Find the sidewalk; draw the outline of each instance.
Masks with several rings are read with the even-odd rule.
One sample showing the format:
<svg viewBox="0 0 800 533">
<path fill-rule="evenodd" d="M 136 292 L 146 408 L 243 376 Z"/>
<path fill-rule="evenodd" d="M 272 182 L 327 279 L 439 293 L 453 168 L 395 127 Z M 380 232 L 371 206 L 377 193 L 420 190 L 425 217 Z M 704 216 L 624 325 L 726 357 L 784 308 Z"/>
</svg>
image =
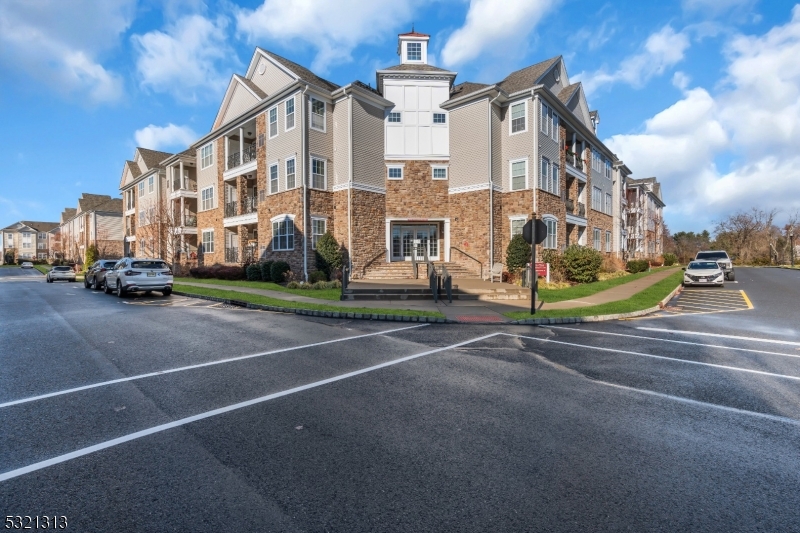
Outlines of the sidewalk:
<svg viewBox="0 0 800 533">
<path fill-rule="evenodd" d="M 321 299 L 265 289 L 190 282 L 179 282 L 183 285 L 246 293 L 265 296 L 290 302 L 299 302 L 349 308 L 370 308 L 397 309 L 423 311 L 438 311 L 448 319 L 464 322 L 476 321 L 499 322 L 512 322 L 503 313 L 530 309 L 530 300 L 496 300 L 492 301 L 474 300 L 455 300 L 451 303 L 440 301 L 436 303 L 432 300 L 406 300 L 400 299 L 337 301 Z M 627 299 L 633 295 L 659 282 L 674 273 L 674 269 L 668 269 L 578 300 L 569 300 L 550 304 L 537 302 L 537 310 L 566 309 L 591 306 Z M 467 280 L 457 280 L 457 283 L 462 283 Z"/>
</svg>

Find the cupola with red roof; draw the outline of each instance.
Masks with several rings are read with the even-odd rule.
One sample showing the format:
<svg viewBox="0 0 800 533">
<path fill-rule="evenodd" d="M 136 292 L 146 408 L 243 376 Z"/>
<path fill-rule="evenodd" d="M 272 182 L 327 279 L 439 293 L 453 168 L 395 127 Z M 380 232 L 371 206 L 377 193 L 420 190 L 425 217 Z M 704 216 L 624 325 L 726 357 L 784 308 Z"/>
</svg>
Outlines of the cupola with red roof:
<svg viewBox="0 0 800 533">
<path fill-rule="evenodd" d="M 401 57 L 401 64 L 427 64 L 427 48 L 430 35 L 422 33 L 416 32 L 412 26 L 411 32 L 398 34 L 398 53 Z"/>
</svg>

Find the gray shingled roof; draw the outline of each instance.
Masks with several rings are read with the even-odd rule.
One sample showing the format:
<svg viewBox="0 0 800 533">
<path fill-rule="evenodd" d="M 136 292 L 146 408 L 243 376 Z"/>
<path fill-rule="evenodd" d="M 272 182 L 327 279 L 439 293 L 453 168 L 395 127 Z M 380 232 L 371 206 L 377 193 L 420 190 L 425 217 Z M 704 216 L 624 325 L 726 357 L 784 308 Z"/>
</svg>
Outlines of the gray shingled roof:
<svg viewBox="0 0 800 533">
<path fill-rule="evenodd" d="M 401 64 L 386 68 L 381 70 L 411 71 L 420 71 L 443 72 L 451 72 L 451 71 L 430 65 L 426 64 Z"/>
<path fill-rule="evenodd" d="M 152 169 L 159 166 L 160 162 L 172 156 L 174 154 L 165 152 L 157 151 L 139 147 L 137 148 L 148 170 Z"/>
<path fill-rule="evenodd" d="M 360 81 L 361 80 L 355 80 L 355 81 L 351 83 L 356 86 L 360 87 L 365 90 L 372 92 L 377 95 L 382 96 L 378 90 L 365 83 Z"/>
<path fill-rule="evenodd" d="M 504 80 L 497 84 L 500 88 L 508 94 L 512 94 L 533 87 L 539 79 L 555 62 L 559 60 L 561 56 L 557 56 L 548 60 L 538 63 L 514 72 L 507 76 Z"/>
<path fill-rule="evenodd" d="M 26 221 L 21 221 L 21 223 L 26 225 L 34 229 L 38 232 L 47 232 L 60 225 L 58 222 L 48 222 Z"/>
<path fill-rule="evenodd" d="M 648 178 L 636 179 L 628 178 L 626 181 L 628 186 L 635 185 L 652 185 L 653 192 L 657 197 L 663 201 L 661 194 L 661 187 L 656 177 L 650 177 Z"/>
<path fill-rule="evenodd" d="M 450 100 L 464 96 L 480 90 L 490 86 L 491 85 L 486 84 L 470 82 L 462 82 L 461 84 L 455 85 L 451 91 L 450 96 Z"/>
<path fill-rule="evenodd" d="M 99 195 L 87 193 L 82 193 L 81 198 L 78 199 L 78 209 L 82 212 L 87 212 L 95 209 L 99 205 L 112 199 L 107 195 Z"/>
<path fill-rule="evenodd" d="M 560 101 L 566 105 L 571 99 L 582 83 L 578 82 L 565 87 L 561 90 L 557 96 Z"/>
<path fill-rule="evenodd" d="M 63 223 L 68 220 L 75 216 L 77 212 L 77 208 L 72 208 L 66 207 L 68 208 L 65 208 L 61 215 L 61 223 Z"/>
<path fill-rule="evenodd" d="M 597 118 L 598 114 L 598 111 L 594 110 L 589 112 L 590 118 Z"/>
<path fill-rule="evenodd" d="M 134 179 L 135 179 L 141 175 L 141 171 L 137 164 L 135 162 L 128 160 L 126 160 L 125 164 L 126 164 L 132 175 Z"/>
<path fill-rule="evenodd" d="M 260 87 L 258 87 L 255 83 L 248 79 L 241 76 L 235 74 L 234 76 L 247 86 L 250 89 L 262 100 L 268 96 Z"/>
<path fill-rule="evenodd" d="M 111 198 L 111 199 L 101 203 L 95 206 L 92 210 L 98 211 L 122 213 L 123 209 L 123 202 L 121 198 Z"/>
<path fill-rule="evenodd" d="M 286 68 L 292 72 L 302 80 L 328 90 L 332 91 L 340 87 L 336 84 L 318 76 L 306 68 L 270 51 L 261 49 L 267 54 Z"/>
</svg>

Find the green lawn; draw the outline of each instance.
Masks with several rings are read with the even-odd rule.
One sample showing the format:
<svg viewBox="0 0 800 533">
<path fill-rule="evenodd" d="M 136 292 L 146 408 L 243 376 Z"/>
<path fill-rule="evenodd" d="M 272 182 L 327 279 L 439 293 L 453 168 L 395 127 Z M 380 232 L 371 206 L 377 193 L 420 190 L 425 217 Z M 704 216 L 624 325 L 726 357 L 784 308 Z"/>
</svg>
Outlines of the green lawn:
<svg viewBox="0 0 800 533">
<path fill-rule="evenodd" d="M 302 309 L 351 313 L 416 316 L 445 317 L 440 312 L 394 309 L 345 307 L 323 304 L 313 304 L 301 302 L 293 302 L 270 297 L 235 291 L 192 286 L 175 283 L 174 290 L 187 293 L 241 301 L 257 304 L 295 309 Z M 320 291 L 299 291 L 303 294 L 315 293 Z"/>
<path fill-rule="evenodd" d="M 683 272 L 678 270 L 666 278 L 634 295 L 628 299 L 594 306 L 544 311 L 538 311 L 534 316 L 527 311 L 504 313 L 507 317 L 518 320 L 532 318 L 554 318 L 590 316 L 625 313 L 644 310 L 655 306 L 675 289 L 681 282 L 683 278 Z"/>
<path fill-rule="evenodd" d="M 246 287 L 271 290 L 303 296 L 334 301 L 340 301 L 341 289 L 306 290 L 300 289 L 289 289 L 276 283 L 268 282 L 234 281 L 230 280 L 208 279 L 201 279 L 186 277 L 174 277 L 175 283 L 187 282 L 217 285 Z"/>
<path fill-rule="evenodd" d="M 647 276 L 664 269 L 665 268 L 655 268 L 650 272 L 643 272 L 603 281 L 577 285 L 569 288 L 552 290 L 542 289 L 537 293 L 540 300 L 548 303 L 552 303 L 575 299 L 583 298 L 611 288 L 625 284 Z M 677 268 L 675 267 L 665 267 L 668 268 Z"/>
<path fill-rule="evenodd" d="M 46 275 L 48 271 L 52 268 L 46 265 L 34 265 L 34 268 L 40 271 L 41 273 Z"/>
</svg>

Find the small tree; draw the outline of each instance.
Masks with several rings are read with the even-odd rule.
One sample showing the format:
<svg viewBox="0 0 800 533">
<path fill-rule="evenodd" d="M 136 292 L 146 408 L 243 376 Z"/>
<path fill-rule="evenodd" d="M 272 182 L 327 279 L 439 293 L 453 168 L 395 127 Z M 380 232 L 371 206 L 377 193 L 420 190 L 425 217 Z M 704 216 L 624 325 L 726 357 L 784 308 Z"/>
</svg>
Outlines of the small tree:
<svg viewBox="0 0 800 533">
<path fill-rule="evenodd" d="M 603 261 L 603 257 L 602 253 L 595 249 L 578 245 L 570 245 L 564 252 L 563 257 L 564 267 L 569 280 L 579 283 L 588 283 L 597 281 Z"/>
<path fill-rule="evenodd" d="M 522 270 L 530 261 L 531 255 L 531 245 L 526 242 L 521 234 L 516 234 L 511 240 L 507 248 L 506 255 L 506 265 L 509 272 L 515 274 Z"/>
<path fill-rule="evenodd" d="M 316 263 L 317 269 L 324 272 L 330 277 L 337 271 L 341 269 L 343 264 L 343 255 L 336 240 L 330 232 L 327 232 L 320 237 L 316 244 Z"/>
<path fill-rule="evenodd" d="M 85 251 L 84 270 L 86 270 L 99 259 L 99 252 L 97 246 L 94 244 L 90 244 Z"/>
</svg>

